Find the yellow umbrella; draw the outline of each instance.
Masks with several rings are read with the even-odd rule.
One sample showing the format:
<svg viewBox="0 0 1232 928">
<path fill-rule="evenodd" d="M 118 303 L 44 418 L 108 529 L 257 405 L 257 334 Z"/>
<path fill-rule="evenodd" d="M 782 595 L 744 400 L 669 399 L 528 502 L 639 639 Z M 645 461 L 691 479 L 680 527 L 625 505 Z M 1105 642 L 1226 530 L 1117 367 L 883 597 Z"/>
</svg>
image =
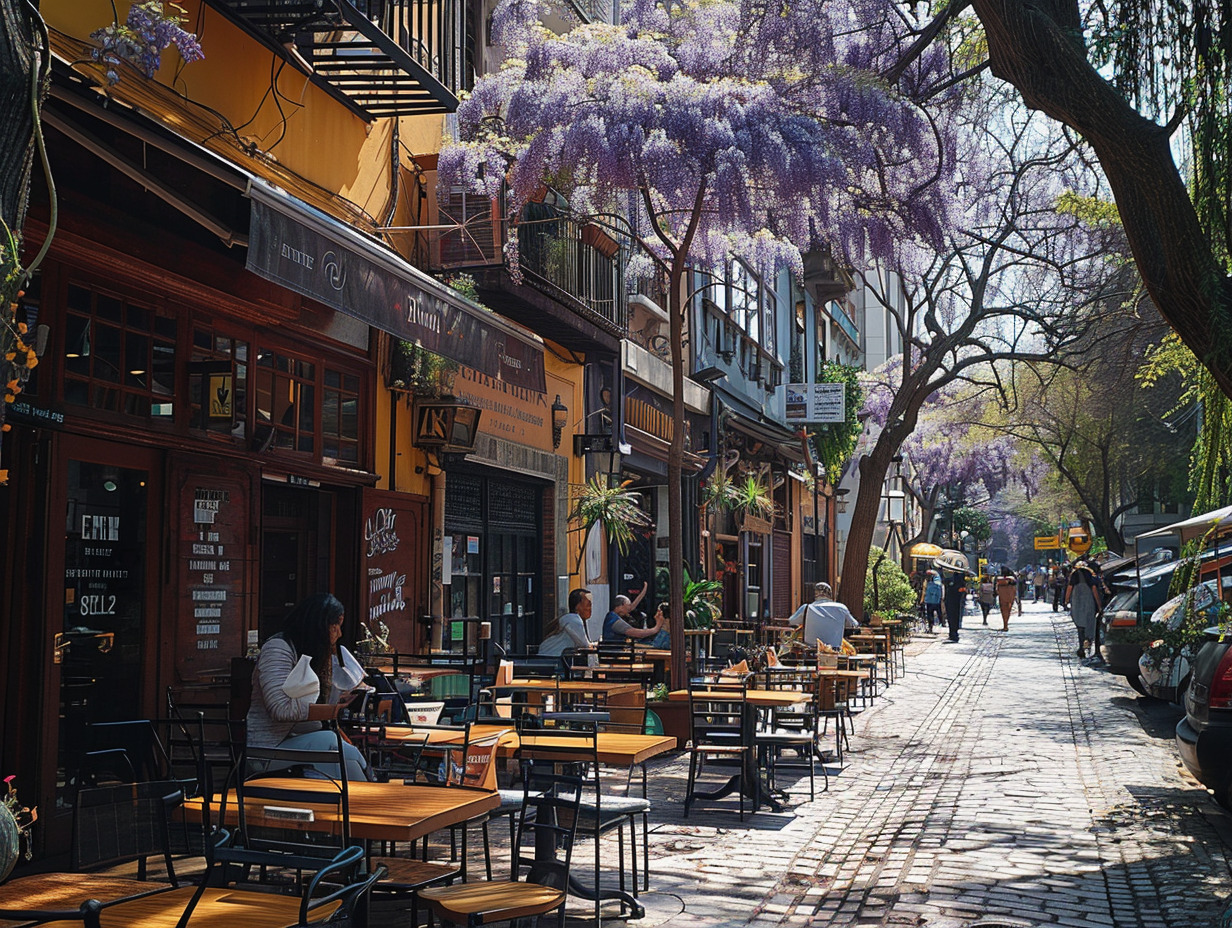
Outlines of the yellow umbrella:
<svg viewBox="0 0 1232 928">
<path fill-rule="evenodd" d="M 933 558 L 941 555 L 943 550 L 940 546 L 930 543 L 920 542 L 910 548 L 910 556 L 914 558 Z"/>
</svg>

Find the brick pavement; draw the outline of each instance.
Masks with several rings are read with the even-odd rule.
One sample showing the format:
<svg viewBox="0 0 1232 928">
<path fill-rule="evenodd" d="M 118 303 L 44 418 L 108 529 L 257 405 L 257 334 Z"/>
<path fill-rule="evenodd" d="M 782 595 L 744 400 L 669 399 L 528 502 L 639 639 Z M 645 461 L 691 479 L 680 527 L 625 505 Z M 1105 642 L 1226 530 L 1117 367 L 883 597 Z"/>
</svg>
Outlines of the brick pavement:
<svg viewBox="0 0 1232 928">
<path fill-rule="evenodd" d="M 866 926 L 948 928 L 1060 926 L 1067 928 L 1205 928 L 1216 925 L 1232 888 L 1229 871 L 1232 822 L 1179 766 L 1172 740 L 1176 709 L 1139 699 L 1123 680 L 1080 664 L 1072 650 L 1074 633 L 1067 615 L 1029 604 L 1005 635 L 968 617 L 960 644 L 924 637 L 908 643 L 908 673 L 858 716 L 845 768 L 831 767 L 830 789 L 809 803 L 807 777 L 794 781 L 784 813 L 757 812 L 739 823 L 734 798 L 697 805 L 688 821 L 681 814 L 688 759 L 678 754 L 652 762 L 652 891 L 641 896 L 648 913 L 629 928 L 716 926 Z M 570 903 L 571 925 L 585 924 L 586 906 Z M 616 844 L 609 842 L 604 855 L 616 860 Z"/>
<path fill-rule="evenodd" d="M 1029 604 L 1006 635 L 968 620 L 959 645 L 921 637 L 908 646 L 908 673 L 858 718 L 847 764 L 815 802 L 807 802 L 807 780 L 795 783 L 787 813 L 758 813 L 740 826 L 732 799 L 696 810 L 687 822 L 679 814 L 686 771 L 683 757 L 659 764 L 651 851 L 654 874 L 643 925 L 931 926 L 1108 926 L 1112 928 L 1202 928 L 1215 925 L 1230 889 L 1226 817 L 1178 764 L 1170 736 L 1176 710 L 1146 705 L 1122 680 L 1080 664 L 1072 650 L 1073 631 L 1067 615 Z"/>
</svg>

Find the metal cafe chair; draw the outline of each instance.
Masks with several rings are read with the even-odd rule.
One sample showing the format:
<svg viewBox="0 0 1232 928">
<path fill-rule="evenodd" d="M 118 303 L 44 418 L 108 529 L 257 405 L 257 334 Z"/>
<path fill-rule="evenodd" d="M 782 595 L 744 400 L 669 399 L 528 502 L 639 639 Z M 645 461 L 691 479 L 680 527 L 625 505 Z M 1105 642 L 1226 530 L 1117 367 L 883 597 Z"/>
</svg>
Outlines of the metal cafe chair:
<svg viewBox="0 0 1232 928">
<path fill-rule="evenodd" d="M 582 781 L 580 777 L 551 774 L 531 768 L 524 773 L 524 795 L 512 850 L 514 880 L 468 883 L 424 889 L 419 896 L 430 910 L 429 928 L 433 925 L 432 916 L 450 923 L 478 926 L 493 922 L 532 918 L 556 911 L 558 928 L 563 928 L 573 852 L 581 813 Z M 563 859 L 543 853 L 544 848 L 563 849 Z"/>
<path fill-rule="evenodd" d="M 172 892 L 179 884 L 174 867 L 170 838 L 170 820 L 184 800 L 181 784 L 175 781 L 149 781 L 78 789 L 74 798 L 71 872 L 34 874 L 13 879 L 0 886 L 0 918 L 21 921 L 80 921 L 88 928 L 99 928 L 101 913 L 115 906 L 152 895 Z M 146 860 L 161 857 L 166 875 L 163 881 L 147 881 Z M 138 880 L 113 876 L 115 867 L 138 863 Z"/>
</svg>

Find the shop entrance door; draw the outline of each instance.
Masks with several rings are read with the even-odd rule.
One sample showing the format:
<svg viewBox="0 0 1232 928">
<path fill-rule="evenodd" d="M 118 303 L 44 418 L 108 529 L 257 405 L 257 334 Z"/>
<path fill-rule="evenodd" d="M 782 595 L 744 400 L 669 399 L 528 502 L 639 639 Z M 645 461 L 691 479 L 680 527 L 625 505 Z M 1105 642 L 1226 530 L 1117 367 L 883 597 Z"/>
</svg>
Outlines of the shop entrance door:
<svg viewBox="0 0 1232 928">
<path fill-rule="evenodd" d="M 74 438 L 71 451 L 57 466 L 52 511 L 62 514 L 63 546 L 52 544 L 48 601 L 59 614 L 49 616 L 50 662 L 46 676 L 50 689 L 45 706 L 46 731 L 56 733 L 45 747 L 41 797 L 54 797 L 54 807 L 42 799 L 40 825 L 47 828 L 47 846 L 60 846 L 67 833 L 76 780 L 90 747 L 89 726 L 93 723 L 149 718 L 153 715 L 158 690 L 156 628 L 150 617 L 156 610 L 159 585 L 156 581 L 162 517 L 159 511 L 161 460 L 158 452 Z"/>
<path fill-rule="evenodd" d="M 296 604 L 315 592 L 332 592 L 330 564 L 331 548 L 329 543 L 334 518 L 331 495 L 315 489 L 266 482 L 262 489 L 262 524 L 260 606 L 260 640 L 264 641 L 282 628 L 285 617 Z"/>
</svg>

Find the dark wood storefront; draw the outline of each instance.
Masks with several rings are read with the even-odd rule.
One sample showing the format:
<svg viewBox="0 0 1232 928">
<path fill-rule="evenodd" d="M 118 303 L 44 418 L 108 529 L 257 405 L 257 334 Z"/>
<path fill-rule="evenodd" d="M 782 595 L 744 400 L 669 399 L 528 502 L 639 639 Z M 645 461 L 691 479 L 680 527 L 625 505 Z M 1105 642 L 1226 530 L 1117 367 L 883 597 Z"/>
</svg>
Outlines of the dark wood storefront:
<svg viewBox="0 0 1232 928">
<path fill-rule="evenodd" d="M 49 854 L 64 845 L 70 815 L 69 773 L 81 758 L 89 722 L 163 716 L 168 687 L 199 701 L 226 701 L 230 661 L 275 630 L 291 604 L 312 592 L 332 590 L 347 607 L 349 638 L 358 636 L 358 620 L 379 614 L 390 624 L 404 623 L 408 646 L 416 618 L 426 612 L 422 498 L 401 494 L 372 495 L 373 371 L 366 327 L 276 289 L 215 254 L 169 236 L 139 242 L 70 210 L 25 309 L 29 323 L 48 325 L 50 338 L 36 377 L 13 411 L 3 450 L 11 481 L 0 495 L 5 557 L 0 572 L 0 644 L 7 666 L 0 723 L 1 767 L 21 777 L 24 797 L 40 806 L 39 850 Z M 380 567 L 368 559 L 367 535 L 380 536 Z M 389 539 L 393 510 L 400 512 L 401 545 Z M 394 574 L 371 589 L 370 571 Z"/>
</svg>

